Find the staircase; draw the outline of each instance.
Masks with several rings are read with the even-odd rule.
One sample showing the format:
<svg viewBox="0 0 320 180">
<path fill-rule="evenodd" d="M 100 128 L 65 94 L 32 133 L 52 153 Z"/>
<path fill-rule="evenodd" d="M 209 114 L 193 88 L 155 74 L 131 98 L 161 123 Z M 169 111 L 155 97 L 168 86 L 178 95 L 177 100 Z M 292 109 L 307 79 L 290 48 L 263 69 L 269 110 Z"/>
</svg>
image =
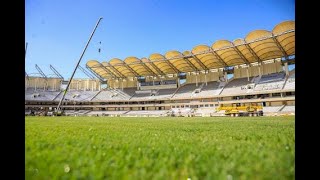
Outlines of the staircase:
<svg viewBox="0 0 320 180">
<path fill-rule="evenodd" d="M 231 82 L 229 81 L 227 82 L 220 82 L 219 85 L 218 89 L 219 87 L 219 89 L 216 95 L 220 95 L 223 90 L 228 83 L 229 82 Z"/>
<path fill-rule="evenodd" d="M 283 105 L 277 109 L 277 112 L 282 111 L 282 109 L 287 105 Z"/>
<path fill-rule="evenodd" d="M 64 91 L 60 91 L 52 100 L 52 101 L 56 100 L 56 98 Z"/>
<path fill-rule="evenodd" d="M 204 87 L 205 83 L 202 83 L 201 85 L 192 92 L 191 97 L 197 96 L 196 95 L 196 91 L 198 91 L 198 93 L 201 92 L 203 87 Z"/>
<path fill-rule="evenodd" d="M 89 101 L 91 101 L 99 94 L 104 90 L 101 90 L 97 92 Z"/>
<path fill-rule="evenodd" d="M 115 92 L 119 94 L 120 95 L 125 99 L 129 96 L 128 95 L 122 91 L 118 89 L 113 89 L 113 92 Z M 131 99 L 134 95 L 133 93 L 133 95 L 128 98 Z"/>
<path fill-rule="evenodd" d="M 284 89 L 285 85 L 286 85 L 288 80 L 290 76 L 289 74 L 288 77 L 287 75 L 285 79 L 285 83 L 283 83 L 283 85 L 281 89 Z"/>
<path fill-rule="evenodd" d="M 174 92 L 172 96 L 169 98 L 173 98 L 174 96 L 179 90 L 182 86 L 185 86 L 183 85 L 179 87 L 174 91 Z"/>
</svg>

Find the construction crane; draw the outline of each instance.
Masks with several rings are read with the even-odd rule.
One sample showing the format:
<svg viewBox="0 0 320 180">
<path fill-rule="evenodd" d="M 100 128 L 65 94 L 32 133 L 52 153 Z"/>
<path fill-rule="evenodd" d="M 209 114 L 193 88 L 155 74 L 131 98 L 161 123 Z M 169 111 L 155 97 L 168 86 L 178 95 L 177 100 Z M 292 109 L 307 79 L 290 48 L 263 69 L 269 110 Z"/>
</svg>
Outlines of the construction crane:
<svg viewBox="0 0 320 180">
<path fill-rule="evenodd" d="M 95 27 L 89 38 L 89 40 L 88 40 L 84 49 L 82 52 L 82 53 L 75 67 L 70 79 L 64 92 L 63 91 L 63 95 L 57 107 L 56 112 L 57 115 L 61 115 L 62 111 L 61 111 L 60 107 L 69 88 L 70 84 L 77 69 L 78 68 L 82 58 L 92 38 L 100 22 L 100 21 L 104 18 L 100 17 L 96 25 L 95 26 Z"/>
</svg>

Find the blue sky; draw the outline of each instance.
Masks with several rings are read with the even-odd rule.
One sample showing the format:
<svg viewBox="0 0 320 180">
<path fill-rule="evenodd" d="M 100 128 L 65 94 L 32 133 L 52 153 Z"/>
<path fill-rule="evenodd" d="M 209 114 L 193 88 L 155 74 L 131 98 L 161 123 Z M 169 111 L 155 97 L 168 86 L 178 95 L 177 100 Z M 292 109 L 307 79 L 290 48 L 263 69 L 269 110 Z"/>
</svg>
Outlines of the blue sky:
<svg viewBox="0 0 320 180">
<path fill-rule="evenodd" d="M 45 74 L 53 74 L 49 67 L 51 63 L 67 80 L 71 76 L 72 72 L 99 17 L 104 18 L 98 27 L 81 62 L 83 68 L 88 60 L 108 61 L 113 58 L 125 59 L 130 56 L 135 56 L 139 58 L 146 57 L 153 53 L 164 53 L 170 50 L 176 50 L 181 51 L 190 50 L 195 46 L 201 44 L 212 45 L 215 41 L 223 39 L 232 40 L 245 37 L 250 31 L 260 29 L 272 30 L 274 26 L 283 21 L 295 19 L 295 2 L 291 0 L 223 0 L 187 0 L 181 1 L 173 0 L 79 0 L 26 0 L 25 13 L 25 41 L 29 44 L 25 63 L 27 73 L 36 73 L 35 64 L 38 64 Z M 78 69 L 75 78 L 87 77 Z M 102 52 L 97 52 L 100 47 Z"/>
</svg>

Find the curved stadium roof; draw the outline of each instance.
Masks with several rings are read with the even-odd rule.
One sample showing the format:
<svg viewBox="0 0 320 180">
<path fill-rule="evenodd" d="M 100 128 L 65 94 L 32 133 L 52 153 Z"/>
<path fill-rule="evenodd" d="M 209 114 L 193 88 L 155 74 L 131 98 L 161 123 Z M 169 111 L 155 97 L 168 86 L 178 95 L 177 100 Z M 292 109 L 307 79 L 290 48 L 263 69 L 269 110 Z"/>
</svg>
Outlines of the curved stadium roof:
<svg viewBox="0 0 320 180">
<path fill-rule="evenodd" d="M 158 53 L 151 54 L 148 58 L 127 57 L 123 61 L 117 58 L 113 58 L 108 62 L 99 62 L 96 60 L 89 60 L 86 65 L 91 71 L 105 79 L 147 76 L 155 76 L 169 74 L 175 74 L 185 72 L 195 72 L 200 71 L 253 63 L 278 58 L 287 57 L 295 54 L 295 21 L 285 21 L 275 26 L 272 31 L 262 30 L 256 30 L 249 33 L 244 39 L 240 38 L 233 41 L 223 40 L 219 40 L 213 43 L 212 46 L 204 45 L 195 46 L 191 51 L 185 51 L 182 53 L 178 51 L 169 51 L 163 55 Z"/>
</svg>

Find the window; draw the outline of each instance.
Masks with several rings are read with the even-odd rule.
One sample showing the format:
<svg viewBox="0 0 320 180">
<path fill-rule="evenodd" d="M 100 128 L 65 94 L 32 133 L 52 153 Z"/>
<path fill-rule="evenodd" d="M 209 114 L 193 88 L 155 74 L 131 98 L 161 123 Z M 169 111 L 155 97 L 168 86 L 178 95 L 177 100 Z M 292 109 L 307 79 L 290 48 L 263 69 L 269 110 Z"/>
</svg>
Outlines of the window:
<svg viewBox="0 0 320 180">
<path fill-rule="evenodd" d="M 280 97 L 281 95 L 281 93 L 272 93 L 272 96 L 275 97 Z"/>
</svg>

